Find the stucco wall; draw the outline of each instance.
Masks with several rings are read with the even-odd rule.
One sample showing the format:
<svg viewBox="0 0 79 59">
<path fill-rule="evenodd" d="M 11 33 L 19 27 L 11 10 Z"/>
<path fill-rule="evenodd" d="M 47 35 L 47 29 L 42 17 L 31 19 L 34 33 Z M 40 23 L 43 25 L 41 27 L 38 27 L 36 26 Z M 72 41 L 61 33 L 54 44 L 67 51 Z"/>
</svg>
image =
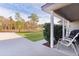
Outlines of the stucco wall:
<svg viewBox="0 0 79 59">
<path fill-rule="evenodd" d="M 71 31 L 77 29 L 79 29 L 79 21 L 74 21 L 76 22 L 70 22 L 69 29 Z"/>
</svg>

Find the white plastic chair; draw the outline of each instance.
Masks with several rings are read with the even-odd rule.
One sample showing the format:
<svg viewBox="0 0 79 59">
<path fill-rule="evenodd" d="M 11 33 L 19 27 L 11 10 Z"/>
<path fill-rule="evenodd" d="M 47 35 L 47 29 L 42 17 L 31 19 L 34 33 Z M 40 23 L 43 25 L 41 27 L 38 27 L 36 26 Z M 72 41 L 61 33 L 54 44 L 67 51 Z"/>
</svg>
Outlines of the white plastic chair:
<svg viewBox="0 0 79 59">
<path fill-rule="evenodd" d="M 75 42 L 77 37 L 78 37 L 79 33 L 78 33 L 72 38 L 65 38 L 63 41 L 62 38 L 59 42 L 58 40 L 57 46 L 58 48 L 59 43 L 63 45 L 68 47 L 71 46 L 72 46 L 72 47 L 74 50 L 76 54 L 77 55 L 78 55 L 77 46 L 77 44 L 72 43 Z"/>
</svg>

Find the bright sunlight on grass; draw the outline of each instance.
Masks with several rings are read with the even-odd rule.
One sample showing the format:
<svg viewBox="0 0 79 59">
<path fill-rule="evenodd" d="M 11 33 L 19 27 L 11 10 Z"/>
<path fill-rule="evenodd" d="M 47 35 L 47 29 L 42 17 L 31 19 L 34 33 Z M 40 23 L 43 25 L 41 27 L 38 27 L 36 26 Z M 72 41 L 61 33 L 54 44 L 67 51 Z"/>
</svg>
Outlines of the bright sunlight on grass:
<svg viewBox="0 0 79 59">
<path fill-rule="evenodd" d="M 32 32 L 28 33 L 24 32 L 25 33 L 20 32 L 22 33 L 17 33 L 22 36 L 23 36 L 23 37 L 28 39 L 32 41 L 38 41 L 43 39 L 43 33 L 41 32 Z"/>
</svg>

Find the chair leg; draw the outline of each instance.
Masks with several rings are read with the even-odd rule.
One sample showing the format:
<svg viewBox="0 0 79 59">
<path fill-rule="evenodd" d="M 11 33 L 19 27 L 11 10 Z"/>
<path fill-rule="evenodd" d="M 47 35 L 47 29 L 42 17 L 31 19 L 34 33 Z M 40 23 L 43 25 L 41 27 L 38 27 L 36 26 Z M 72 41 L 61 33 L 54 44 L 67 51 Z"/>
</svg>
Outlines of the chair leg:
<svg viewBox="0 0 79 59">
<path fill-rule="evenodd" d="M 78 55 L 77 50 L 74 44 L 71 44 L 73 49 L 74 49 L 75 52 L 78 57 Z"/>
<path fill-rule="evenodd" d="M 78 54 L 79 56 L 78 49 L 78 45 L 75 43 L 74 43 Z"/>
<path fill-rule="evenodd" d="M 59 40 L 56 46 L 57 49 L 59 46 Z"/>
</svg>

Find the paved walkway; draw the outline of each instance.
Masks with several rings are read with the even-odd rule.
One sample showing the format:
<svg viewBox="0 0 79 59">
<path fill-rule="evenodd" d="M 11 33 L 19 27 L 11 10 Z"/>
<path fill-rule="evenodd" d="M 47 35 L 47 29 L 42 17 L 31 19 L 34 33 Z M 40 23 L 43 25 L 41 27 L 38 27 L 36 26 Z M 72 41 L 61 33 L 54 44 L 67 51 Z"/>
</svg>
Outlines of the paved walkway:
<svg viewBox="0 0 79 59">
<path fill-rule="evenodd" d="M 51 48 L 49 48 L 42 45 L 42 44 L 47 41 L 44 40 L 36 42 L 32 42 L 27 39 L 24 38 L 14 33 L 7 33 L 9 32 L 3 33 L 4 32 L 0 33 L 0 55 L 3 56 L 1 55 L 6 56 L 61 56 L 66 55 L 59 52 L 55 50 L 57 49 Z"/>
</svg>

